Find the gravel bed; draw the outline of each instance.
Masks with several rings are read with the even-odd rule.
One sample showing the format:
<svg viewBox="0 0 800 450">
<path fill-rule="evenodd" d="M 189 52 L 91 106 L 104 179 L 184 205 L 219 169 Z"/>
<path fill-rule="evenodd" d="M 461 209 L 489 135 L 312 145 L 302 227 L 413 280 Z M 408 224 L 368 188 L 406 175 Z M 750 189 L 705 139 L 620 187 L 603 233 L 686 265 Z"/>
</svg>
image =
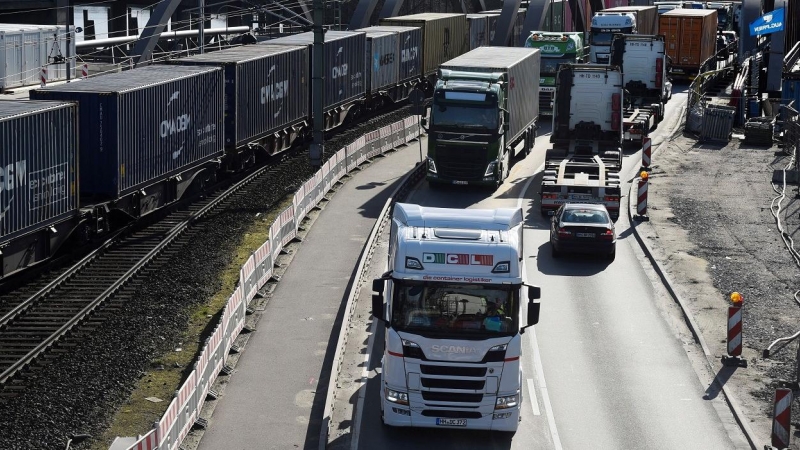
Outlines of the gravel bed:
<svg viewBox="0 0 800 450">
<path fill-rule="evenodd" d="M 117 408 L 124 404 L 138 379 L 149 369 L 153 360 L 179 345 L 179 337 L 187 324 L 189 308 L 204 303 L 219 290 L 218 275 L 230 265 L 239 238 L 256 219 L 256 215 L 268 212 L 289 193 L 293 192 L 317 170 L 308 164 L 307 157 L 284 163 L 280 174 L 248 188 L 254 195 L 241 198 L 226 210 L 206 217 L 198 226 L 203 228 L 161 272 L 152 275 L 117 315 L 98 326 L 94 332 L 73 351 L 54 358 L 49 368 L 30 380 L 28 388 L 22 395 L 0 406 L 0 449 L 36 450 L 64 448 L 69 433 L 87 433 L 97 437 L 102 434 Z M 411 110 L 406 107 L 356 126 L 326 142 L 325 159 L 366 132 L 409 116 Z M 86 448 L 92 443 L 88 441 L 72 448 Z"/>
<path fill-rule="evenodd" d="M 746 369 L 738 369 L 731 381 L 744 401 L 748 414 L 760 427 L 757 431 L 768 437 L 774 391 L 780 380 L 795 381 L 797 342 L 765 359 L 762 353 L 774 340 L 800 331 L 800 308 L 792 296 L 800 289 L 800 271 L 782 239 L 770 206 L 778 195 L 773 189 L 773 172 L 784 168 L 791 158 L 776 146 L 769 148 L 749 145 L 735 138 L 727 145 L 698 144 L 692 136 L 680 136 L 655 152 L 648 208 L 653 226 L 661 234 L 655 246 L 662 245 L 670 271 L 692 302 L 694 313 L 700 316 L 701 330 L 718 357 L 725 352 L 724 316 L 729 294 L 735 291 L 742 293 L 745 299 L 743 316 L 744 356 L 750 364 Z M 671 245 L 669 227 L 678 227 L 686 232 L 690 243 L 689 255 L 705 261 L 708 277 L 718 298 L 699 298 L 704 291 L 691 272 L 698 266 L 680 266 L 682 245 Z M 795 249 L 800 250 L 800 199 L 797 185 L 788 185 L 779 216 L 784 230 L 796 241 Z M 793 420 L 796 424 L 800 415 L 800 403 L 794 402 Z M 704 328 L 704 314 L 715 325 Z"/>
</svg>

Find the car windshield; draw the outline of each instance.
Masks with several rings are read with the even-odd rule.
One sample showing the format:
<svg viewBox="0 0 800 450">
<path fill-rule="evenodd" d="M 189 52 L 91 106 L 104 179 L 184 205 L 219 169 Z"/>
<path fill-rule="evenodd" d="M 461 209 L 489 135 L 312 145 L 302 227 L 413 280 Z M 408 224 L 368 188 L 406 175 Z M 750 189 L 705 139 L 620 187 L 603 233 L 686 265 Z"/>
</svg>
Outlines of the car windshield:
<svg viewBox="0 0 800 450">
<path fill-rule="evenodd" d="M 597 32 L 593 31 L 591 35 L 592 39 L 591 43 L 595 45 L 610 45 L 613 37 L 613 33 L 609 32 Z"/>
<path fill-rule="evenodd" d="M 436 126 L 445 127 L 475 128 L 496 130 L 499 126 L 498 121 L 499 113 L 497 109 L 484 104 L 476 105 L 466 105 L 449 103 L 437 102 L 431 110 L 432 124 Z"/>
<path fill-rule="evenodd" d="M 428 283 L 396 280 L 393 300 L 392 327 L 399 331 L 422 333 L 433 333 L 449 336 L 513 335 L 517 333 L 519 324 L 518 313 L 518 291 L 503 285 Z"/>
<path fill-rule="evenodd" d="M 558 68 L 558 64 L 574 63 L 575 62 L 574 58 L 566 57 L 560 58 L 556 58 L 543 57 L 541 60 L 541 74 L 553 74 L 557 73 Z"/>
<path fill-rule="evenodd" d="M 608 223 L 609 219 L 607 213 L 601 210 L 587 209 L 566 209 L 563 214 L 562 218 L 562 222 L 575 223 L 600 224 Z"/>
</svg>

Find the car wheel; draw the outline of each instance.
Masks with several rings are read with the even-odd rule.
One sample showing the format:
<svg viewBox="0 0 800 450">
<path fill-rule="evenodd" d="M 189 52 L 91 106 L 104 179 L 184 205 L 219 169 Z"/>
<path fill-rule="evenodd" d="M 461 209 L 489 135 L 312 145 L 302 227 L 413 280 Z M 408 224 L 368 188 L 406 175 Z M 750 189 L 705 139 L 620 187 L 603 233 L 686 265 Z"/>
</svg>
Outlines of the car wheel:
<svg viewBox="0 0 800 450">
<path fill-rule="evenodd" d="M 613 262 L 615 260 L 615 256 L 616 254 L 615 250 L 611 250 L 613 251 L 607 255 L 607 260 L 608 260 Z"/>
<path fill-rule="evenodd" d="M 551 242 L 551 253 L 553 258 L 558 258 L 561 256 L 561 252 L 556 249 L 555 244 L 554 246 Z"/>
</svg>

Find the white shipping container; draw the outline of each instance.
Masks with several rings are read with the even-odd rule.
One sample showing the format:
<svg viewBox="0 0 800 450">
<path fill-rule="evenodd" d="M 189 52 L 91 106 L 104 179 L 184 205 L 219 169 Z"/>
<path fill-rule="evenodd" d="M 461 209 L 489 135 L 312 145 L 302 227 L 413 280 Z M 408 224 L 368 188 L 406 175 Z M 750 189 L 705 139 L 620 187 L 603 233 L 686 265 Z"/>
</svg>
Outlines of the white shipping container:
<svg viewBox="0 0 800 450">
<path fill-rule="evenodd" d="M 71 48 L 67 53 L 66 26 L 44 25 L 0 24 L 0 92 L 13 88 L 40 84 L 40 73 L 43 66 L 47 66 L 47 81 L 54 81 L 66 80 L 66 64 L 50 64 L 54 57 L 60 56 L 66 58 L 69 54 L 72 58 L 73 79 L 75 66 L 75 39 L 70 40 Z"/>
</svg>

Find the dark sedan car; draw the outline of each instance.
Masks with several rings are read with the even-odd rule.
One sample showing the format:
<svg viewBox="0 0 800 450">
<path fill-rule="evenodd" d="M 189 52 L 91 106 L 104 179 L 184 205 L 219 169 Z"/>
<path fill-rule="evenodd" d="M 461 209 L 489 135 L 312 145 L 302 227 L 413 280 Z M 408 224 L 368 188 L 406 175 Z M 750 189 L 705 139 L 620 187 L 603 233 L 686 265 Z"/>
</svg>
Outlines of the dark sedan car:
<svg viewBox="0 0 800 450">
<path fill-rule="evenodd" d="M 568 203 L 561 206 L 556 212 L 552 220 L 550 234 L 550 240 L 553 258 L 557 258 L 563 253 L 590 253 L 603 255 L 613 261 L 615 257 L 616 238 L 614 223 L 604 205 L 598 204 L 572 204 Z"/>
</svg>

